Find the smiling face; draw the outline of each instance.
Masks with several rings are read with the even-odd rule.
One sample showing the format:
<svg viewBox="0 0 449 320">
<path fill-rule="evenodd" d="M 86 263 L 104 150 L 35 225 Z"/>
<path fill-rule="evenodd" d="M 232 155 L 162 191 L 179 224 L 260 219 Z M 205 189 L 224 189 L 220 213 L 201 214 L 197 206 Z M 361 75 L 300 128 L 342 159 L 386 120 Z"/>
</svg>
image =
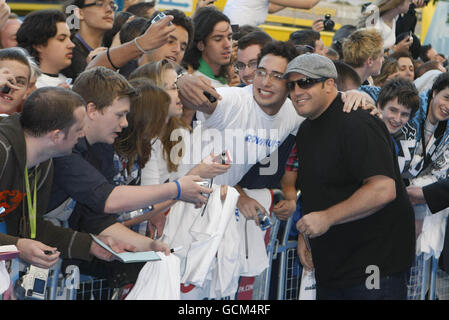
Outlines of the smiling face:
<svg viewBox="0 0 449 320">
<path fill-rule="evenodd" d="M 432 124 L 436 124 L 439 121 L 445 121 L 449 119 L 449 87 L 445 88 L 436 94 L 434 92 L 430 105 L 430 109 L 428 115 L 429 120 Z"/>
<path fill-rule="evenodd" d="M 86 130 L 86 137 L 91 145 L 92 144 L 100 142 L 109 144 L 113 144 L 119 133 L 128 126 L 126 115 L 130 112 L 130 101 L 129 97 L 118 97 L 113 100 L 111 105 L 100 110 L 97 110 L 93 104 L 89 103 L 87 108 L 87 112 L 89 120 L 88 130 Z"/>
<path fill-rule="evenodd" d="M 176 85 L 177 75 L 176 71 L 172 69 L 166 69 L 162 75 L 162 79 L 164 83 L 164 87 L 165 91 L 169 94 L 170 98 L 170 103 L 168 113 L 168 118 L 172 117 L 181 116 L 183 111 L 183 106 L 180 99 L 178 94 L 178 90 Z"/>
<path fill-rule="evenodd" d="M 329 105 L 327 101 L 323 82 L 318 82 L 311 87 L 307 89 L 302 89 L 296 83 L 290 94 L 291 99 L 296 110 L 299 115 L 312 120 L 317 118 L 325 111 L 328 105 Z M 291 72 L 288 77 L 288 81 L 296 81 L 302 79 L 307 77 L 302 74 L 295 72 Z"/>
<path fill-rule="evenodd" d="M 388 101 L 385 105 L 381 110 L 382 115 L 382 119 L 386 126 L 390 134 L 393 134 L 397 132 L 407 123 L 410 118 L 411 113 L 411 109 L 405 106 L 398 103 L 398 99 L 397 96 L 394 100 Z"/>
<path fill-rule="evenodd" d="M 198 49 L 202 52 L 202 57 L 208 64 L 216 75 L 219 73 L 221 66 L 229 64 L 231 59 L 232 49 L 232 31 L 231 26 L 228 22 L 224 21 L 220 21 L 215 25 L 213 30 L 206 38 L 204 42 L 200 41 L 197 45 Z"/>
<path fill-rule="evenodd" d="M 268 114 L 276 114 L 284 103 L 287 97 L 286 81 L 281 77 L 285 73 L 288 62 L 286 58 L 267 53 L 260 61 L 253 83 L 253 94 L 254 98 L 260 107 Z M 265 76 L 261 75 L 266 72 Z"/>
<path fill-rule="evenodd" d="M 0 93 L 0 113 L 11 114 L 18 111 L 19 106 L 22 104 L 26 97 L 28 86 L 28 80 L 30 75 L 30 71 L 29 67 L 21 62 L 14 60 L 0 60 L 0 68 L 7 68 L 14 76 L 16 80 L 16 86 L 21 88 L 16 90 L 11 88 L 9 93 Z"/>
<path fill-rule="evenodd" d="M 39 45 L 35 47 L 39 54 L 40 67 L 43 72 L 53 74 L 57 74 L 66 67 L 70 66 L 72 62 L 73 48 L 75 47 L 74 43 L 70 39 L 70 31 L 66 22 L 57 22 L 57 34 L 53 37 L 49 38 L 46 45 Z"/>
</svg>

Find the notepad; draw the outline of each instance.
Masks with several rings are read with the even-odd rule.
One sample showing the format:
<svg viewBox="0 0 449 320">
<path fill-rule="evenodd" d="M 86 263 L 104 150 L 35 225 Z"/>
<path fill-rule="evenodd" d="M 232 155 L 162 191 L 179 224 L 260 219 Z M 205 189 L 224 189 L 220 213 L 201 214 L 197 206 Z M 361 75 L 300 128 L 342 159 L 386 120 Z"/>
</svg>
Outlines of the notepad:
<svg viewBox="0 0 449 320">
<path fill-rule="evenodd" d="M 120 261 L 124 263 L 131 263 L 144 262 L 162 260 L 155 251 L 135 252 L 128 252 L 118 253 L 114 252 L 111 248 L 96 237 L 93 234 L 89 234 L 95 242 L 109 252 L 115 256 Z"/>
<path fill-rule="evenodd" d="M 14 245 L 3 245 L 5 246 L 0 246 L 0 261 L 3 260 L 8 260 L 13 259 L 19 256 L 19 252 L 17 247 Z"/>
</svg>

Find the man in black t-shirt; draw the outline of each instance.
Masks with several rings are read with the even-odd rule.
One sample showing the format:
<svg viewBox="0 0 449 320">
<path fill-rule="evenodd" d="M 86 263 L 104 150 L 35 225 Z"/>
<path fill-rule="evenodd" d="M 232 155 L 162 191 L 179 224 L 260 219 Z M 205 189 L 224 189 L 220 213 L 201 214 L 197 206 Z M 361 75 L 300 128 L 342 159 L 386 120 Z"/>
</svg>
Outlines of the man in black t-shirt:
<svg viewBox="0 0 449 320">
<path fill-rule="evenodd" d="M 299 164 L 298 179 L 302 195 L 304 216 L 296 224 L 301 234 L 298 239 L 298 252 L 302 263 L 307 269 L 315 268 L 318 299 L 406 299 L 406 274 L 414 258 L 414 218 L 412 208 L 402 182 L 392 142 L 387 129 L 381 120 L 371 116 L 368 112 L 360 110 L 348 114 L 342 111 L 342 101 L 335 85 L 337 74 L 334 64 L 328 58 L 315 54 L 304 54 L 289 62 L 285 76 L 291 97 L 298 114 L 307 118 L 298 130 L 297 139 Z M 309 237 L 311 252 L 305 247 Z"/>
</svg>

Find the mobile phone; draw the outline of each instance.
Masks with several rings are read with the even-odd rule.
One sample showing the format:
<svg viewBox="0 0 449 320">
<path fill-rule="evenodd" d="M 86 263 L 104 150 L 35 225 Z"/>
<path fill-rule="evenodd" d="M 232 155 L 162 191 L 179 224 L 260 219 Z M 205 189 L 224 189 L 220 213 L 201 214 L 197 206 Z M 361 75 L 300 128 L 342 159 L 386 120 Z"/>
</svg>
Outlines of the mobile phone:
<svg viewBox="0 0 449 320">
<path fill-rule="evenodd" d="M 409 41 L 413 41 L 413 33 L 411 30 L 409 33 Z"/>
<path fill-rule="evenodd" d="M 162 12 L 161 12 L 155 17 L 154 17 L 151 23 L 152 24 L 153 24 L 162 19 L 166 17 L 166 15 Z M 168 25 L 172 25 L 172 24 L 171 20 L 168 24 Z"/>
<path fill-rule="evenodd" d="M 203 93 L 208 99 L 211 103 L 213 103 L 217 101 L 217 99 L 208 92 L 207 91 L 203 91 Z"/>
<path fill-rule="evenodd" d="M 231 158 L 229 150 L 225 150 L 220 154 L 214 157 L 212 160 L 215 163 L 225 164 L 229 164 L 232 163 L 232 158 Z"/>
<path fill-rule="evenodd" d="M 11 88 L 9 86 L 5 85 L 4 85 L 1 90 L 2 93 L 4 94 L 8 94 L 10 92 Z"/>
</svg>

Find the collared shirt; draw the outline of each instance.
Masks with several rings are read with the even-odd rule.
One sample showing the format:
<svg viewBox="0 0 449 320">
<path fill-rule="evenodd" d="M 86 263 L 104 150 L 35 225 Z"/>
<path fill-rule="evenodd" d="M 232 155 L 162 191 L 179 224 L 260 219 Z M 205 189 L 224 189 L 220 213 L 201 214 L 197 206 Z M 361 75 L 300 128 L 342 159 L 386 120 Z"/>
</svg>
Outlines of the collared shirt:
<svg viewBox="0 0 449 320">
<path fill-rule="evenodd" d="M 213 72 L 209 65 L 207 63 L 203 58 L 200 58 L 199 62 L 200 64 L 198 70 L 198 71 L 202 73 L 208 77 L 212 79 L 220 82 L 221 84 L 225 85 L 228 83 L 227 82 L 226 78 L 220 76 L 216 76 Z"/>
</svg>

